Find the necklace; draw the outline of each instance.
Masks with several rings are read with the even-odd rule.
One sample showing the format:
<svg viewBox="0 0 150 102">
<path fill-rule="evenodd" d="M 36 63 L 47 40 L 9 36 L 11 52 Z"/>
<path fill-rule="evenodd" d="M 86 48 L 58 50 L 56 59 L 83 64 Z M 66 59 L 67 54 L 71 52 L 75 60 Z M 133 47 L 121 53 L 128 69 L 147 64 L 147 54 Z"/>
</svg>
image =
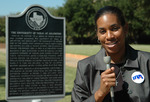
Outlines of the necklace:
<svg viewBox="0 0 150 102">
<path fill-rule="evenodd" d="M 116 85 L 117 87 L 120 81 L 120 76 L 121 78 L 120 74 L 122 74 L 122 71 L 121 70 L 124 64 L 125 63 L 116 64 L 112 64 L 111 62 L 111 67 L 115 67 L 116 80 Z"/>
<path fill-rule="evenodd" d="M 119 82 L 118 82 L 117 78 L 118 79 L 121 73 L 121 71 L 119 67 L 119 72 L 116 78 L 116 86 L 117 86 Z"/>
</svg>

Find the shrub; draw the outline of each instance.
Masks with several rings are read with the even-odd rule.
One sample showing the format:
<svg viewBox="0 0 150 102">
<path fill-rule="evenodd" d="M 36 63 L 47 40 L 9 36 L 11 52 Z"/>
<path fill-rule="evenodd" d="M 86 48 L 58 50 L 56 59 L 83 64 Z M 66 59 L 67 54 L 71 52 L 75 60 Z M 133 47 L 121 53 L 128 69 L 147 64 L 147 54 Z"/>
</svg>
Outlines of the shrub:
<svg viewBox="0 0 150 102">
<path fill-rule="evenodd" d="M 0 43 L 5 43 L 5 38 L 6 37 L 2 36 L 0 38 Z"/>
</svg>

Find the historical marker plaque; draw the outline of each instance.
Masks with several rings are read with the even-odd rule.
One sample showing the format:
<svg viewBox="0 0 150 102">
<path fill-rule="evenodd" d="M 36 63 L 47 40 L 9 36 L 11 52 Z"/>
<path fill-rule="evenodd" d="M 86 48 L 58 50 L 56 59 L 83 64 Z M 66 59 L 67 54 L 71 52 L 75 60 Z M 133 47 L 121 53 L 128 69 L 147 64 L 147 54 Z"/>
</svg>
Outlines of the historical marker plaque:
<svg viewBox="0 0 150 102">
<path fill-rule="evenodd" d="M 7 17 L 7 66 L 6 64 L 7 70 L 7 79 L 6 84 L 7 92 L 7 99 L 27 98 L 46 97 L 63 97 L 65 94 L 64 86 L 65 58 L 65 19 L 51 16 L 45 9 L 38 5 L 35 5 L 30 7 L 26 10 L 19 16 L 13 16 Z"/>
</svg>

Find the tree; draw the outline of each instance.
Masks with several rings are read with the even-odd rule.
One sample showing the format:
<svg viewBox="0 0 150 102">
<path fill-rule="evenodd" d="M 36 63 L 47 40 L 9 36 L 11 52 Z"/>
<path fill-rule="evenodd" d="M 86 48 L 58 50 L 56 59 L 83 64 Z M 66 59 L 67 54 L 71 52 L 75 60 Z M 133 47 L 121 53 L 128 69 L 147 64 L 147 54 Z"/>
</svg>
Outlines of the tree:
<svg viewBox="0 0 150 102">
<path fill-rule="evenodd" d="M 5 17 L 0 17 L 0 36 L 5 36 Z"/>
<path fill-rule="evenodd" d="M 128 38 L 129 42 L 136 43 L 134 42 L 139 43 L 150 43 L 150 41 L 147 39 L 150 39 L 150 29 L 149 31 L 150 25 L 149 26 L 150 22 L 150 18 L 149 20 L 150 15 L 149 10 L 150 12 L 150 6 L 149 8 L 150 1 L 148 0 L 98 0 L 96 1 L 97 7 L 96 5 L 97 9 L 101 3 L 102 6 L 109 6 L 107 5 L 119 7 L 123 12 L 127 22 L 128 22 L 129 30 Z"/>
<path fill-rule="evenodd" d="M 64 3 L 63 12 L 63 16 L 67 17 L 66 18 L 67 29 L 67 33 L 68 39 L 66 40 L 71 40 L 73 38 L 80 38 L 80 41 L 82 45 L 84 42 L 84 38 L 89 36 L 93 36 L 91 34 L 93 33 L 94 29 L 94 19 L 95 11 L 92 0 L 67 0 L 65 4 Z"/>
<path fill-rule="evenodd" d="M 52 16 L 56 16 L 57 18 L 58 14 L 58 9 L 53 7 L 52 8 L 50 7 L 45 8 L 47 9 Z"/>
</svg>

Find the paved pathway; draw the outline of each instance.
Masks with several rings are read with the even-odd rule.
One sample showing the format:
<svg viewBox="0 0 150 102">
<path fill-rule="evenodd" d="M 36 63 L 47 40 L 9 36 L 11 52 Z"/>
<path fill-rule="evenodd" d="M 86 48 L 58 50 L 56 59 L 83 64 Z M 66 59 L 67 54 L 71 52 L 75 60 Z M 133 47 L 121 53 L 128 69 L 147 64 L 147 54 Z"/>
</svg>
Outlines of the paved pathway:
<svg viewBox="0 0 150 102">
<path fill-rule="evenodd" d="M 4 52 L 6 52 L 5 49 L 5 44 L 0 43 L 0 52 L 6 53 Z"/>
<path fill-rule="evenodd" d="M 72 67 L 76 68 L 77 67 L 77 63 L 78 61 L 87 57 L 89 56 L 80 55 L 72 54 L 68 54 L 67 52 L 66 57 L 66 65 Z M 0 46 L 0 52 L 6 53 L 6 50 L 4 46 Z"/>
<path fill-rule="evenodd" d="M 69 66 L 77 68 L 75 67 L 77 67 L 77 63 L 78 61 L 87 57 L 89 56 L 80 55 L 72 54 L 66 54 L 66 65 Z"/>
</svg>

